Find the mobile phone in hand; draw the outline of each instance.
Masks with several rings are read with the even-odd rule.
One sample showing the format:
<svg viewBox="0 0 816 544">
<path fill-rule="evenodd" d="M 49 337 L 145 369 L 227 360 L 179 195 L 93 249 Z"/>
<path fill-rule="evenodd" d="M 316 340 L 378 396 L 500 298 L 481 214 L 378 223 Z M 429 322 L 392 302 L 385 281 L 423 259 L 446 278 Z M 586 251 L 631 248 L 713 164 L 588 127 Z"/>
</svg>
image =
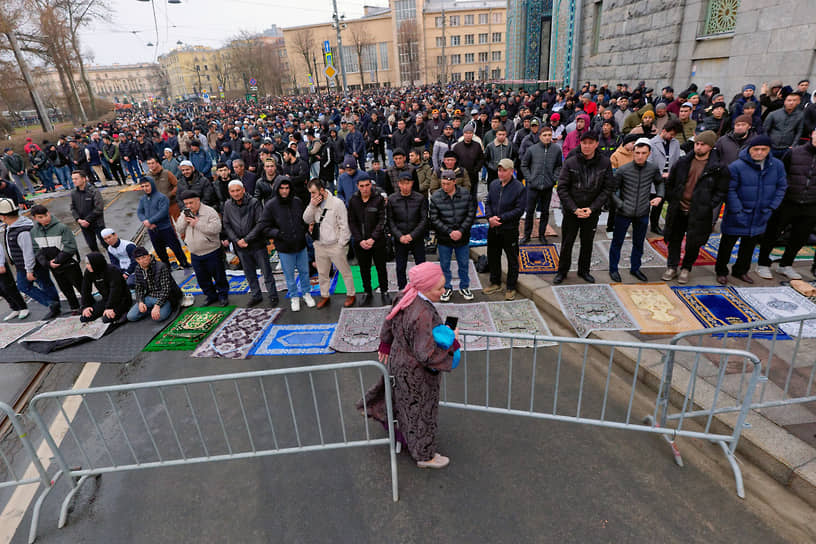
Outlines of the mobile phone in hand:
<svg viewBox="0 0 816 544">
<path fill-rule="evenodd" d="M 455 330 L 458 324 L 458 317 L 452 316 L 448 316 L 445 321 L 445 325 L 449 327 L 451 330 Z"/>
</svg>

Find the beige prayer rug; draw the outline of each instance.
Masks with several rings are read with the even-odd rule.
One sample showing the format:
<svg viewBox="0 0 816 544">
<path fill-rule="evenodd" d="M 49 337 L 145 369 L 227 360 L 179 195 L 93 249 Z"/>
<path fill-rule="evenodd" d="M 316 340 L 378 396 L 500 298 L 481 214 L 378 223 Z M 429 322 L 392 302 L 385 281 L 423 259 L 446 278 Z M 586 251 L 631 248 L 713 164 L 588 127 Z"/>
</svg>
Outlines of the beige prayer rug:
<svg viewBox="0 0 816 544">
<path fill-rule="evenodd" d="M 665 283 L 640 283 L 638 284 L 614 284 L 612 287 L 625 307 L 635 318 L 642 334 L 675 334 L 681 332 L 701 329 L 700 324 L 687 307 L 672 291 Z"/>
</svg>

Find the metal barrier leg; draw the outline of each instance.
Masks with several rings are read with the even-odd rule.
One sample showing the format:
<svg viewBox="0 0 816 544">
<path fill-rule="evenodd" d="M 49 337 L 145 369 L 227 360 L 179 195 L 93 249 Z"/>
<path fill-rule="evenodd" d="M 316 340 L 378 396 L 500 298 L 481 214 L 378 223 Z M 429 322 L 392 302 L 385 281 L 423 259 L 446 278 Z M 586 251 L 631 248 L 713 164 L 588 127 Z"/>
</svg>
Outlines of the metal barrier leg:
<svg viewBox="0 0 816 544">
<path fill-rule="evenodd" d="M 33 511 L 28 540 L 29 544 L 33 544 L 37 537 L 37 532 L 40 513 L 43 502 L 53 488 L 56 483 L 62 475 L 62 471 L 60 469 L 50 483 L 51 485 L 46 487 L 40 495 L 35 503 Z"/>
<path fill-rule="evenodd" d="M 663 434 L 662 437 L 669 445 L 672 451 L 675 463 L 680 467 L 684 467 L 684 463 L 675 438 L 671 438 L 667 435 Z M 643 422 L 645 424 L 654 427 L 660 427 L 659 423 L 656 423 L 652 415 L 648 415 L 644 417 Z"/>
<path fill-rule="evenodd" d="M 745 499 L 745 493 L 742 473 L 735 456 L 730 450 L 724 441 L 718 441 L 718 443 L 722 449 L 731 467 L 735 480 L 737 494 L 741 499 Z"/>
<path fill-rule="evenodd" d="M 66 496 L 61 506 L 58 524 L 58 528 L 63 528 L 67 521 L 68 509 L 72 500 L 83 484 L 88 479 L 89 475 L 83 475 L 76 483 Z"/>
</svg>

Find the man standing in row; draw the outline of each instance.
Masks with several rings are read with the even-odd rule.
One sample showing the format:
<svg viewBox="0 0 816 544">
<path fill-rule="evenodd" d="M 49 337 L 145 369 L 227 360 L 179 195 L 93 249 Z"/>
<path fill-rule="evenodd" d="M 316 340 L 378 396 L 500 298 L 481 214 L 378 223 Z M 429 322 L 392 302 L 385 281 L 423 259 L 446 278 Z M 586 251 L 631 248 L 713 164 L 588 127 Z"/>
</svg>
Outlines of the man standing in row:
<svg viewBox="0 0 816 544">
<path fill-rule="evenodd" d="M 540 210 L 539 239 L 542 244 L 546 244 L 546 229 L 549 219 L 549 211 L 553 188 L 559 176 L 563 159 L 561 146 L 553 141 L 552 127 L 544 126 L 539 131 L 539 141 L 527 149 L 521 161 L 521 168 L 526 184 L 527 191 L 526 212 L 523 237 L 518 243 L 523 245 L 529 243 L 535 219 L 536 207 Z"/>
<path fill-rule="evenodd" d="M 459 293 L 466 300 L 471 300 L 475 297 L 469 288 L 469 249 L 470 229 L 474 219 L 473 202 L 469 193 L 466 189 L 456 184 L 456 173 L 451 170 L 442 170 L 440 178 L 441 190 L 433 192 L 430 202 L 430 222 L 436 233 L 437 237 L 439 261 L 445 278 L 445 290 L 439 299 L 443 302 L 449 302 L 452 294 L 451 256 L 455 253 L 458 268 L 459 286 Z"/>
<path fill-rule="evenodd" d="M 413 254 L 415 264 L 420 264 L 426 261 L 424 239 L 428 221 L 428 199 L 421 194 L 413 190 L 413 179 L 409 172 L 399 177 L 398 184 L 399 190 L 388 197 L 387 204 L 387 215 L 395 251 L 395 259 L 398 287 L 401 292 L 407 283 L 406 267 L 409 253 Z"/>
<path fill-rule="evenodd" d="M 86 243 L 91 251 L 98 252 L 99 248 L 97 241 L 98 238 L 105 248 L 104 241 L 101 236 L 101 231 L 105 228 L 104 215 L 104 200 L 101 193 L 93 184 L 89 183 L 86 173 L 80 170 L 75 170 L 72 174 L 72 178 L 75 188 L 71 195 L 71 203 L 70 208 L 72 215 L 80 227 Z"/>
<path fill-rule="evenodd" d="M 377 272 L 382 301 L 382 305 L 390 306 L 391 300 L 388 291 L 388 286 L 386 266 L 385 228 L 386 216 L 386 207 L 385 200 L 379 191 L 374 191 L 371 182 L 367 177 L 357 180 L 358 191 L 351 197 L 348 208 L 349 216 L 349 226 L 355 245 L 355 253 L 360 269 L 364 292 L 360 305 L 367 306 L 371 304 L 373 296 L 372 291 L 371 264 L 373 260 Z"/>
<path fill-rule="evenodd" d="M 169 213 L 169 199 L 156 188 L 153 178 L 149 175 L 143 177 L 140 186 L 144 193 L 139 202 L 137 210 L 137 216 L 147 231 L 154 249 L 160 260 L 170 267 L 169 257 L 167 253 L 168 247 L 172 250 L 177 261 L 180 266 L 186 268 L 190 267 L 172 224 Z"/>
<path fill-rule="evenodd" d="M 491 285 L 483 291 L 488 295 L 501 290 L 501 257 L 503 251 L 507 259 L 508 265 L 505 300 L 514 300 L 519 270 L 519 255 L 518 238 L 519 222 L 525 207 L 526 195 L 525 186 L 514 177 L 514 164 L 512 159 L 505 158 L 498 162 L 497 174 L 498 178 L 490 183 L 487 197 L 485 201 L 485 215 L 488 219 L 487 254 Z"/>
</svg>

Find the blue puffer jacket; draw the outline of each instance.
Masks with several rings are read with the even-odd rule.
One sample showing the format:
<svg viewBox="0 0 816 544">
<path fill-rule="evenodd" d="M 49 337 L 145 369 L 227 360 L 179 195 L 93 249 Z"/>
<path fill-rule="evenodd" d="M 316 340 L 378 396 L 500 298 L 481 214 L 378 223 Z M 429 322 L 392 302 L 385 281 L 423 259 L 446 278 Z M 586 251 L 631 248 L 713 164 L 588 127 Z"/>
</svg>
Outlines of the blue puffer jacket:
<svg viewBox="0 0 816 544">
<path fill-rule="evenodd" d="M 782 162 L 768 154 L 763 167 L 751 158 L 748 148 L 741 150 L 738 159 L 729 166 L 731 179 L 726 200 L 726 210 L 722 225 L 722 232 L 729 235 L 746 236 L 756 236 L 764 233 L 769 219 L 773 211 L 779 207 L 783 200 L 787 187 L 786 174 Z"/>
<path fill-rule="evenodd" d="M 144 180 L 149 182 L 152 187 L 152 193 L 143 195 L 139 201 L 137 212 L 138 219 L 141 221 L 147 220 L 156 225 L 160 230 L 173 228 L 169 216 L 169 199 L 156 188 L 155 183 L 152 176 L 145 176 Z"/>
</svg>

